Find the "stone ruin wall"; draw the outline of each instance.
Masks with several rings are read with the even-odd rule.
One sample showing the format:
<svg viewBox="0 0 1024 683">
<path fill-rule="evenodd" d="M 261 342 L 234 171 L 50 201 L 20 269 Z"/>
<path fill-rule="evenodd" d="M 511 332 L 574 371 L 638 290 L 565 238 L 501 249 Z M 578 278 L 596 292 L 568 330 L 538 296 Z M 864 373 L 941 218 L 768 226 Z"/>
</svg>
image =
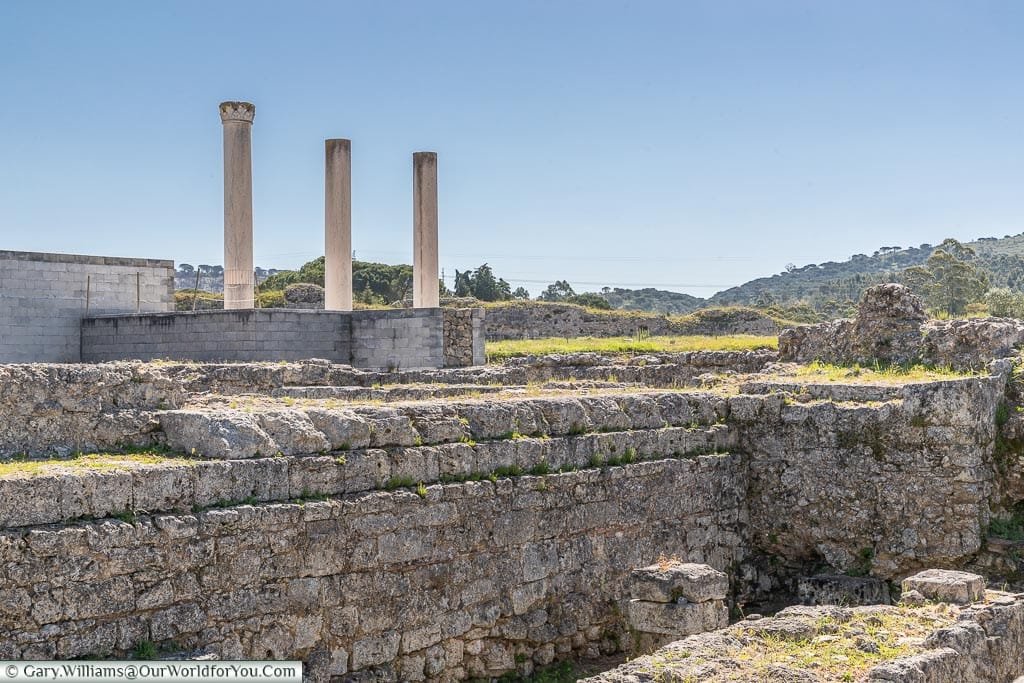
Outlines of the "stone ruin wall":
<svg viewBox="0 0 1024 683">
<path fill-rule="evenodd" d="M 486 360 L 484 341 L 484 310 L 479 308 L 457 309 L 443 308 L 443 345 L 444 367 L 464 367 L 485 364 Z"/>
<path fill-rule="evenodd" d="M 646 683 L 652 681 L 695 681 L 699 680 L 788 681 L 855 680 L 867 683 L 965 683 L 969 682 L 1020 683 L 1023 672 L 1021 654 L 1024 650 L 1024 595 L 985 589 L 983 577 L 954 571 L 931 570 L 903 580 L 903 591 L 913 596 L 898 607 L 878 604 L 856 607 L 795 605 L 784 608 L 773 617 L 739 621 L 726 628 L 682 638 L 646 656 L 640 656 L 612 670 L 584 679 L 580 683 Z M 933 623 L 925 637 L 903 637 L 920 645 L 900 656 L 880 658 L 873 666 L 865 667 L 854 677 L 844 670 L 835 652 L 827 652 L 830 643 L 855 642 L 861 652 L 870 652 L 880 647 L 873 639 L 892 638 L 894 632 L 886 628 L 871 629 L 886 617 L 899 619 L 900 613 Z M 748 644 L 758 643 L 762 646 L 789 641 L 794 652 L 822 645 L 826 651 L 817 650 L 815 663 L 830 670 L 824 677 L 794 656 L 767 657 L 758 653 L 756 646 L 740 654 Z M 925 587 L 921 584 L 938 574 L 951 583 L 977 582 L 977 589 L 971 596 L 957 596 L 942 586 Z M 920 587 L 929 594 L 922 596 L 914 586 Z"/>
<path fill-rule="evenodd" d="M 891 581 L 923 567 L 955 566 L 981 549 L 989 520 L 989 508 L 1002 482 L 995 457 L 996 411 L 1003 399 L 1010 366 L 1007 362 L 991 376 L 891 387 L 810 387 L 788 399 L 767 393 L 760 401 L 742 395 L 731 400 L 730 421 L 738 430 L 737 451 L 748 454 L 749 487 L 746 498 L 752 521 L 752 546 L 771 563 L 770 571 L 749 578 L 761 582 L 765 576 L 786 577 L 818 565 L 845 573 L 867 573 Z M 765 387 L 749 386 L 751 392 Z"/>
<path fill-rule="evenodd" d="M 403 383 L 429 383 L 437 387 L 452 386 L 455 391 L 464 392 L 468 384 L 478 391 L 493 385 L 524 385 L 546 381 L 585 382 L 609 381 L 669 388 L 699 385 L 710 374 L 758 372 L 777 357 L 773 351 L 750 352 L 691 352 L 676 354 L 652 354 L 634 357 L 626 364 L 617 364 L 609 357 L 593 353 L 511 360 L 502 366 L 424 370 L 368 371 L 320 360 L 282 363 L 249 363 L 117 362 L 81 365 L 48 364 L 0 365 L 0 410 L 6 418 L 0 422 L 0 457 L 21 456 L 67 455 L 73 451 L 102 451 L 128 446 L 150 446 L 162 443 L 157 413 L 184 405 L 189 393 L 213 392 L 226 395 L 265 393 L 277 396 L 344 397 L 343 389 L 362 390 L 367 398 L 374 398 L 371 387 L 385 383 L 397 386 L 390 393 L 398 393 Z M 324 395 L 314 393 L 321 387 Z"/>
<path fill-rule="evenodd" d="M 0 652 L 5 657 L 71 657 L 128 650 L 141 640 L 174 641 L 181 647 L 214 650 L 224 657 L 303 658 L 317 677 L 381 665 L 395 668 L 400 680 L 420 680 L 425 675 L 500 674 L 516 667 L 517 654 L 542 662 L 590 647 L 611 649 L 616 627 L 613 597 L 638 556 L 651 560 L 664 550 L 726 566 L 736 558 L 738 541 L 733 462 L 636 465 L 621 473 L 580 472 L 548 478 L 543 489 L 534 478 L 430 487 L 424 500 L 412 493 L 370 493 L 343 500 L 211 510 L 193 515 L 160 515 L 140 518 L 130 525 L 117 520 L 5 531 L 1 536 L 6 606 Z"/>
<path fill-rule="evenodd" d="M 778 324 L 770 317 L 748 311 L 729 312 L 718 318 L 695 321 L 685 321 L 659 314 L 621 311 L 594 312 L 578 305 L 523 302 L 487 307 L 486 312 L 486 339 L 491 340 L 592 336 L 599 337 L 636 336 L 640 331 L 652 335 L 716 335 L 735 334 L 774 335 L 780 332 Z"/>
<path fill-rule="evenodd" d="M 785 330 L 779 336 L 780 360 L 796 362 L 822 361 L 836 363 L 923 363 L 963 370 L 984 368 L 991 359 L 1011 356 L 1024 342 L 1024 320 L 993 318 L 950 320 L 928 320 L 921 300 L 902 284 L 883 284 L 865 290 L 855 319 L 843 319 Z"/>
<path fill-rule="evenodd" d="M 204 461 L 140 467 L 128 472 L 77 471 L 25 479 L 4 479 L 1 496 L 10 503 L 0 538 L 4 612 L 0 622 L 2 657 L 65 657 L 122 652 L 145 640 L 234 657 L 286 657 L 306 660 L 317 681 L 332 675 L 408 680 L 494 675 L 563 657 L 614 651 L 629 646 L 623 618 L 625 575 L 663 553 L 710 565 L 731 574 L 734 598 L 744 602 L 786 587 L 793 577 L 827 560 L 836 570 L 866 570 L 893 579 L 923 566 L 956 565 L 978 550 L 996 480 L 993 462 L 994 412 L 1003 395 L 1007 367 L 998 366 L 993 376 L 893 388 L 812 386 L 787 398 L 754 381 L 738 396 L 664 392 L 604 396 L 449 402 L 432 406 L 366 406 L 351 410 L 280 409 L 259 413 L 178 408 L 189 388 L 232 385 L 246 375 L 268 386 L 371 376 L 324 364 L 272 366 L 160 366 L 113 364 L 84 368 L 5 366 L 4 373 L 41 373 L 32 412 L 66 383 L 66 405 L 52 405 L 53 423 L 24 416 L 21 435 L 9 424 L 3 442 L 59 442 L 53 428 L 80 408 L 82 438 L 197 445 Z M 526 473 L 543 463 L 550 470 L 573 465 L 577 472 L 459 482 L 458 477 L 515 466 Z M 392 478 L 425 483 L 423 497 L 407 489 L 382 490 Z M 608 467 L 598 465 L 633 449 L 640 461 Z"/>
<path fill-rule="evenodd" d="M 776 358 L 772 352 L 653 354 L 615 365 L 597 353 L 523 360 L 499 367 L 375 373 L 319 362 L 272 364 L 104 364 L 92 366 L 0 366 L 0 406 L 10 418 L 0 426 L 4 455 L 99 450 L 130 444 L 192 449 L 200 458 L 107 471 L 69 470 L 33 477 L 0 479 L 0 600 L 0 657 L 68 657 L 124 653 L 142 641 L 229 657 L 299 658 L 315 680 L 453 680 L 528 670 L 560 658 L 628 650 L 624 583 L 630 570 L 666 554 L 709 565 L 731 576 L 731 600 L 740 605 L 794 589 L 795 578 L 824 568 L 894 580 L 926 566 L 963 566 L 981 551 L 992 505 L 1016 502 L 1022 489 L 996 448 L 998 408 L 1006 399 L 1011 363 L 994 362 L 986 375 L 898 386 L 794 383 L 782 378 L 750 378 L 736 395 L 664 391 L 652 387 L 699 386 L 713 373 L 756 372 Z M 228 396 L 257 391 L 277 396 L 330 396 L 342 391 L 374 392 L 377 382 L 438 382 L 436 388 L 545 381 L 601 384 L 613 372 L 617 381 L 649 384 L 633 393 L 447 401 L 443 403 L 241 409 L 189 406 L 188 395 L 209 391 Z M 910 324 L 902 341 L 887 348 L 916 348 L 917 333 Z"/>
</svg>

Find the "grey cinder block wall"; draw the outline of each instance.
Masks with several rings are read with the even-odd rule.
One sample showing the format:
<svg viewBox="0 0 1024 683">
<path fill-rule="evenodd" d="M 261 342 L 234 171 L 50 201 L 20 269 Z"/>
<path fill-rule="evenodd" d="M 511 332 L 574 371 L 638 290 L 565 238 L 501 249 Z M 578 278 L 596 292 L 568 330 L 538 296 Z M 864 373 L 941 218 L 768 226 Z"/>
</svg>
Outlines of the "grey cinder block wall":
<svg viewBox="0 0 1024 683">
<path fill-rule="evenodd" d="M 0 362 L 80 362 L 80 322 L 88 307 L 89 314 L 98 314 L 172 311 L 174 304 L 174 261 L 29 252 L 0 251 Z"/>
<path fill-rule="evenodd" d="M 185 312 L 159 314 L 91 316 L 81 321 L 82 360 L 88 362 L 134 359 L 144 360 L 163 359 L 206 361 L 271 361 L 319 358 L 360 368 L 392 370 L 418 368 L 435 368 L 483 363 L 482 309 L 454 316 L 441 308 L 353 311 L 267 309 Z"/>
</svg>

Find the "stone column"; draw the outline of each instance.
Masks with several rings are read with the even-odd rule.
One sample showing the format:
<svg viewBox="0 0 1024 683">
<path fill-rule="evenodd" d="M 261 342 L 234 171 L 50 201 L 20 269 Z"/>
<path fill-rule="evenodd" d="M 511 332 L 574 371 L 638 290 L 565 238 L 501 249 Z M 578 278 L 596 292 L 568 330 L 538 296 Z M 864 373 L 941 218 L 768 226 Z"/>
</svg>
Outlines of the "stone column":
<svg viewBox="0 0 1024 683">
<path fill-rule="evenodd" d="M 351 141 L 346 139 L 327 139 L 325 143 L 325 310 L 352 311 L 351 172 Z"/>
<path fill-rule="evenodd" d="M 414 308 L 434 308 L 439 307 L 437 170 L 437 154 L 433 152 L 419 152 L 413 154 L 414 176 L 414 213 L 413 304 Z"/>
<path fill-rule="evenodd" d="M 253 104 L 245 102 L 222 102 L 220 108 L 224 139 L 224 309 L 250 309 L 254 307 L 254 290 L 251 131 L 255 108 Z"/>
</svg>

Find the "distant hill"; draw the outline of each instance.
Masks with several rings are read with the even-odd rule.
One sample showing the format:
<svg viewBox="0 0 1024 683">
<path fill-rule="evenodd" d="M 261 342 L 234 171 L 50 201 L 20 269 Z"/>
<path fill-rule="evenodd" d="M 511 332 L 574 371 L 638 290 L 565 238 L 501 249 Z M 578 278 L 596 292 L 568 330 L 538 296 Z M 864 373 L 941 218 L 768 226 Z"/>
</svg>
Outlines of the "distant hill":
<svg viewBox="0 0 1024 683">
<path fill-rule="evenodd" d="M 864 288 L 883 282 L 899 281 L 903 270 L 925 263 L 936 247 L 929 243 L 914 247 L 884 246 L 870 255 L 857 254 L 844 261 L 788 267 L 786 271 L 768 277 L 758 278 L 703 299 L 686 294 L 650 288 L 638 289 L 606 288 L 596 294 L 606 300 L 613 309 L 652 312 L 668 315 L 683 315 L 709 307 L 747 306 L 775 312 L 779 317 L 808 321 L 813 317 L 836 317 L 850 315 Z M 1005 287 L 1024 293 L 1024 233 L 999 238 L 981 238 L 966 244 L 976 251 L 981 267 L 988 273 L 991 287 Z M 195 267 L 203 270 L 199 288 L 210 291 L 223 291 L 223 268 L 204 265 Z M 191 289 L 196 283 L 195 268 L 184 263 L 176 274 L 177 289 Z M 290 271 L 257 269 L 260 282 L 273 275 L 302 277 Z M 393 267 L 380 264 L 361 264 L 386 270 Z"/>
<path fill-rule="evenodd" d="M 747 305 L 757 306 L 774 305 L 790 305 L 796 302 L 806 302 L 819 311 L 840 314 L 847 312 L 865 288 L 881 282 L 898 280 L 901 271 L 909 267 L 923 264 L 934 251 L 934 245 L 924 244 L 917 247 L 881 247 L 871 255 L 858 254 L 843 262 L 829 262 L 789 268 L 784 272 L 769 277 L 759 278 L 715 294 L 706 301 L 708 306 Z M 992 286 L 1024 291 L 1024 233 L 1000 238 L 984 238 L 968 243 L 978 254 L 982 268 L 988 272 Z"/>
<path fill-rule="evenodd" d="M 687 294 L 649 288 L 635 290 L 615 288 L 610 290 L 602 290 L 601 296 L 606 299 L 613 308 L 622 310 L 659 312 L 665 314 L 684 314 L 692 312 L 704 304 L 704 300 Z"/>
</svg>

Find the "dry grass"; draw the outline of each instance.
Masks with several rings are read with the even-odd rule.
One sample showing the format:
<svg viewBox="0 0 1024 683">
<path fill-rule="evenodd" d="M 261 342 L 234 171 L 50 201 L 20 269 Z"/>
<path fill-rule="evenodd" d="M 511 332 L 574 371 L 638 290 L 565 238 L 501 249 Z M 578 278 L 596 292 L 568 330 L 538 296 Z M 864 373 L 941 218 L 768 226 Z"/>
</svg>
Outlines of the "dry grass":
<svg viewBox="0 0 1024 683">
<path fill-rule="evenodd" d="M 577 338 L 552 338 L 488 342 L 486 349 L 489 362 L 496 362 L 510 357 L 559 353 L 593 352 L 610 353 L 641 353 L 707 351 L 742 351 L 777 348 L 777 338 L 773 336 L 735 335 L 720 336 L 654 336 L 641 339 L 616 337 L 608 338 L 581 337 Z"/>
<path fill-rule="evenodd" d="M 772 635 L 756 635 L 754 622 L 741 639 L 743 645 L 725 652 L 707 653 L 682 649 L 661 650 L 648 657 L 641 671 L 651 676 L 654 681 L 676 681 L 718 683 L 764 680 L 786 680 L 779 673 L 787 669 L 812 673 L 818 681 L 837 683 L 860 680 L 876 665 L 921 651 L 923 639 L 938 628 L 946 627 L 956 621 L 957 608 L 942 604 L 930 604 L 921 607 L 899 606 L 891 609 L 858 611 L 849 621 L 841 622 L 824 616 L 815 624 L 818 635 L 809 639 L 791 640 Z M 729 665 L 715 666 L 716 661 L 729 662 Z M 701 674 L 691 673 L 701 669 Z"/>
<path fill-rule="evenodd" d="M 892 383 L 925 382 L 977 376 L 977 373 L 957 371 L 947 366 L 927 366 L 919 364 L 907 366 L 899 365 L 885 365 L 863 366 L 858 364 L 848 365 L 836 365 L 817 361 L 797 368 L 793 376 L 801 380 L 847 383 Z"/>
<path fill-rule="evenodd" d="M 67 458 L 33 459 L 18 459 L 0 462 L 0 477 L 30 477 L 54 474 L 64 471 L 84 470 L 103 471 L 123 471 L 141 467 L 178 464 L 183 465 L 194 464 L 195 460 L 156 452 L 141 452 L 124 454 L 100 453 L 74 455 Z"/>
</svg>

